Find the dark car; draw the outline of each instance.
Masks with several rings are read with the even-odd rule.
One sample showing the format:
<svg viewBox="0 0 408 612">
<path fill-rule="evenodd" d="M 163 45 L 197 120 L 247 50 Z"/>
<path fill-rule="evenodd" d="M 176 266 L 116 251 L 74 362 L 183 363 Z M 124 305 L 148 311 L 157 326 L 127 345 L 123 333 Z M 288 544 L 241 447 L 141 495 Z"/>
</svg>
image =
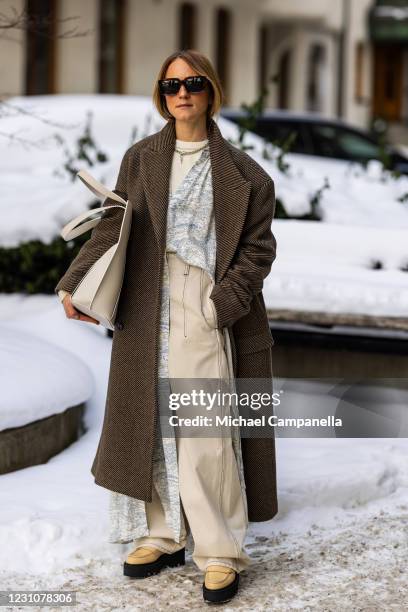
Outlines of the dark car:
<svg viewBox="0 0 408 612">
<path fill-rule="evenodd" d="M 296 113 L 288 111 L 270 110 L 265 110 L 257 119 L 251 131 L 258 135 L 279 145 L 283 144 L 293 133 L 289 152 L 361 163 L 365 164 L 370 160 L 375 159 L 385 162 L 390 169 L 399 171 L 404 174 L 408 174 L 408 158 L 391 145 L 387 144 L 382 148 L 379 139 L 376 135 L 350 125 L 340 120 L 334 119 L 329 119 L 313 113 Z M 235 123 L 248 115 L 242 110 L 224 107 L 220 112 L 220 116 Z"/>
</svg>

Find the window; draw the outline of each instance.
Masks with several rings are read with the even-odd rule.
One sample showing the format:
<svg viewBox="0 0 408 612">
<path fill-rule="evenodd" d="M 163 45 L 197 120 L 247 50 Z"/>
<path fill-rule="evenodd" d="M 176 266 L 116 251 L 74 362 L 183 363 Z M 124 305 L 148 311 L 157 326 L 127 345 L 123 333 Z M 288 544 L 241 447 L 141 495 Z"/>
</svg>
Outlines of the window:
<svg viewBox="0 0 408 612">
<path fill-rule="evenodd" d="M 295 121 L 287 121 L 278 119 L 259 118 L 254 130 L 258 135 L 273 142 L 278 146 L 287 145 L 291 142 L 289 152 L 291 153 L 308 154 L 309 150 L 302 125 Z"/>
<path fill-rule="evenodd" d="M 102 93 L 119 93 L 123 91 L 123 76 L 124 20 L 124 0 L 100 0 L 99 9 L 99 77 L 98 90 Z"/>
<path fill-rule="evenodd" d="M 283 109 L 289 109 L 290 93 L 290 82 L 291 60 L 291 51 L 287 49 L 281 56 L 279 61 L 278 76 L 278 108 Z"/>
<path fill-rule="evenodd" d="M 378 146 L 356 133 L 344 130 L 339 130 L 338 135 L 340 148 L 352 159 L 358 158 L 356 159 L 366 160 L 380 157 L 380 151 Z"/>
<path fill-rule="evenodd" d="M 322 112 L 323 108 L 325 91 L 325 79 L 326 51 L 323 45 L 317 43 L 312 45 L 309 51 L 308 66 L 307 95 L 307 99 L 306 106 L 307 110 L 317 112 Z"/>
<path fill-rule="evenodd" d="M 26 95 L 37 95 L 54 93 L 54 66 L 55 54 L 54 50 L 55 40 L 55 0 L 26 0 L 26 10 L 29 22 L 29 26 L 26 32 L 26 53 L 25 86 Z"/>
<path fill-rule="evenodd" d="M 364 98 L 364 42 L 359 42 L 356 46 L 355 72 L 355 98 L 357 102 L 361 102 Z"/>
<path fill-rule="evenodd" d="M 310 128 L 313 140 L 315 155 L 353 161 L 366 161 L 370 159 L 377 159 L 380 155 L 380 149 L 376 144 L 357 132 L 332 125 L 311 125 Z"/>
<path fill-rule="evenodd" d="M 222 84 L 225 96 L 225 104 L 228 105 L 229 93 L 229 61 L 230 57 L 229 53 L 230 47 L 230 33 L 231 29 L 230 18 L 230 12 L 226 9 L 221 8 L 217 10 L 216 19 L 216 50 L 215 54 L 216 62 L 216 68 Z"/>
<path fill-rule="evenodd" d="M 270 84 L 268 81 L 268 76 L 267 72 L 268 66 L 268 28 L 266 24 L 261 24 L 259 32 L 259 67 L 258 71 L 259 79 L 259 90 L 261 91 L 262 88 L 268 88 L 267 100 L 268 98 Z"/>
<path fill-rule="evenodd" d="M 195 47 L 196 35 L 196 7 L 190 3 L 182 3 L 180 10 L 180 22 L 179 45 L 179 49 L 190 49 Z"/>
</svg>

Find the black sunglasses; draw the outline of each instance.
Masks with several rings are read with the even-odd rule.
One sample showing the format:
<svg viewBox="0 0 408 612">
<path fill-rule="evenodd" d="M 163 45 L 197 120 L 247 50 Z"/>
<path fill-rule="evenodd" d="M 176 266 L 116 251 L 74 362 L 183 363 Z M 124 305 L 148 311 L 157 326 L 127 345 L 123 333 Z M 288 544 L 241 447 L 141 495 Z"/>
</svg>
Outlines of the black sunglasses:
<svg viewBox="0 0 408 612">
<path fill-rule="evenodd" d="M 207 77 L 203 76 L 192 76 L 181 80 L 177 78 L 162 79 L 158 81 L 159 83 L 159 89 L 161 94 L 172 95 L 178 93 L 183 83 L 186 89 L 189 93 L 198 93 L 204 91 L 206 85 L 208 81 Z"/>
</svg>

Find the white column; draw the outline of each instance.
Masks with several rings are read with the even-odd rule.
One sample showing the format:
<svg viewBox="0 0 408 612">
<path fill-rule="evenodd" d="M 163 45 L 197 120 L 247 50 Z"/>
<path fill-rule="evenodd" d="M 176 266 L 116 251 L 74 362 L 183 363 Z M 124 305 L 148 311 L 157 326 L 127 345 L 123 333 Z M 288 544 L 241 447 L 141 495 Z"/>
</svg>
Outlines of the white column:
<svg viewBox="0 0 408 612">
<path fill-rule="evenodd" d="M 127 89 L 126 93 L 136 95 L 145 95 L 151 97 L 157 74 L 163 60 L 169 55 L 176 50 L 178 31 L 178 2 L 173 1 L 159 2 L 152 2 L 152 0 L 127 0 L 126 36 L 125 70 Z"/>
<path fill-rule="evenodd" d="M 307 37 L 299 25 L 294 32 L 292 38 L 293 42 L 290 66 L 290 99 L 289 106 L 290 110 L 302 111 L 306 105 L 307 68 L 307 61 L 309 48 Z"/>
<path fill-rule="evenodd" d="M 13 30 L 7 33 L 7 40 L 4 36 L 0 37 L 0 97 L 5 96 L 24 95 L 25 91 L 25 56 L 26 52 L 25 39 L 25 32 L 22 30 Z M 24 8 L 24 0 L 15 0 L 12 5 L 19 15 Z M 14 14 L 10 9 L 12 3 L 4 3 L 1 7 L 2 12 L 6 15 L 10 15 L 10 18 Z"/>
<path fill-rule="evenodd" d="M 258 28 L 259 18 L 254 6 L 242 5 L 235 6 L 231 4 L 231 47 L 229 54 L 231 60 L 230 65 L 230 106 L 239 106 L 242 102 L 251 103 L 258 97 L 259 36 Z"/>
<path fill-rule="evenodd" d="M 55 73 L 56 92 L 61 93 L 96 93 L 98 86 L 98 44 L 99 0 L 60 0 L 58 4 L 57 19 L 60 20 L 69 17 L 79 17 L 65 22 L 58 21 L 57 32 L 60 34 L 75 27 L 77 32 L 91 31 L 84 36 L 56 40 L 56 52 Z"/>
</svg>

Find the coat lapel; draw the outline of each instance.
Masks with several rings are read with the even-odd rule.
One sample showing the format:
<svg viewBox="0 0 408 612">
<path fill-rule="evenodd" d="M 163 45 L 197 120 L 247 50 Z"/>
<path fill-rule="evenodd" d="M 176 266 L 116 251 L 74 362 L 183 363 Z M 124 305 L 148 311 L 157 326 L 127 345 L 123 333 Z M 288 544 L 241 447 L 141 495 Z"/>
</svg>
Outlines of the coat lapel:
<svg viewBox="0 0 408 612">
<path fill-rule="evenodd" d="M 219 283 L 228 268 L 238 245 L 247 210 L 251 188 L 251 183 L 244 178 L 234 163 L 229 149 L 215 121 L 211 117 L 207 131 L 210 150 L 217 248 L 215 281 Z M 140 170 L 145 194 L 160 254 L 164 254 L 166 243 L 166 231 L 170 176 L 176 136 L 174 120 L 169 120 L 165 126 L 153 136 L 149 145 L 142 150 L 140 156 Z"/>
</svg>

